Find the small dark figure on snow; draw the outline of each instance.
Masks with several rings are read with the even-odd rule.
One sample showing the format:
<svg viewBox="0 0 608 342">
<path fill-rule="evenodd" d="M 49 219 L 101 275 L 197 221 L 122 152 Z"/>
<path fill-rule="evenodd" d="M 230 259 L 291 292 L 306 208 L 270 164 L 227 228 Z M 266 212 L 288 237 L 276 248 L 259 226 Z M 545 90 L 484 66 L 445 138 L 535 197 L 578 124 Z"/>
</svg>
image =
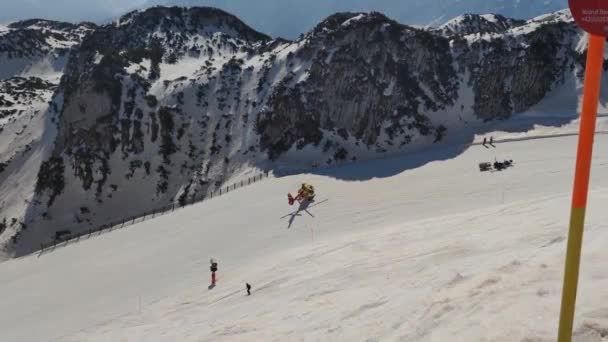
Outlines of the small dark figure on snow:
<svg viewBox="0 0 608 342">
<path fill-rule="evenodd" d="M 212 274 L 212 279 L 211 281 L 212 285 L 215 285 L 216 281 L 216 273 L 218 269 L 218 264 L 216 260 L 212 259 L 210 259 L 210 265 L 211 263 L 210 270 Z"/>
<path fill-rule="evenodd" d="M 247 295 L 251 295 L 251 285 L 248 283 L 246 283 Z"/>
<path fill-rule="evenodd" d="M 485 146 L 487 142 L 487 138 L 485 137 L 484 137 L 482 145 Z"/>
<path fill-rule="evenodd" d="M 489 142 L 490 145 L 493 145 L 493 136 L 491 136 Z"/>
</svg>

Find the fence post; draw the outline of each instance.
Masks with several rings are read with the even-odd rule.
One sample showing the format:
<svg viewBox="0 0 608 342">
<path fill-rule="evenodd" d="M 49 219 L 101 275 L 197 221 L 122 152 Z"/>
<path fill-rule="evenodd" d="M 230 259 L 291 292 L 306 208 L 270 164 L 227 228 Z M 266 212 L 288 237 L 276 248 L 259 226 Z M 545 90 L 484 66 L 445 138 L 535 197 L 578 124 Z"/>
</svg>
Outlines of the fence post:
<svg viewBox="0 0 608 342">
<path fill-rule="evenodd" d="M 223 194 L 222 193 L 222 188 L 220 187 L 219 191 L 219 195 Z"/>
<path fill-rule="evenodd" d="M 132 222 L 133 225 L 135 222 L 136 217 L 134 215 Z M 144 215 L 144 217 L 145 217 L 145 216 Z"/>
</svg>

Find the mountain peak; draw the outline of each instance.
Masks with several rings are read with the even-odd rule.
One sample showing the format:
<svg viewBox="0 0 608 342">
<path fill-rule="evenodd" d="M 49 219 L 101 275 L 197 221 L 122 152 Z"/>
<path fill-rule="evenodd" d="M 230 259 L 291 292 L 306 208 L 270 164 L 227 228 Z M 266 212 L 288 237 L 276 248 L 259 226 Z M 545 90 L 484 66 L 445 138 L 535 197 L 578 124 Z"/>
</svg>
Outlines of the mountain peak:
<svg viewBox="0 0 608 342">
<path fill-rule="evenodd" d="M 464 14 L 450 20 L 438 28 L 447 35 L 456 34 L 461 34 L 465 35 L 477 33 L 483 34 L 486 33 L 499 33 L 504 32 L 511 28 L 525 24 L 526 21 L 508 18 L 498 14 Z"/>
<path fill-rule="evenodd" d="M 121 17 L 115 24 L 119 28 L 138 26 L 152 30 L 157 29 L 164 31 L 171 31 L 194 32 L 202 30 L 207 31 L 220 31 L 228 34 L 232 36 L 247 40 L 268 40 L 271 38 L 255 30 L 243 22 L 235 16 L 217 8 L 209 7 L 176 7 L 155 6 L 147 9 L 133 11 Z"/>
<path fill-rule="evenodd" d="M 326 33 L 335 32 L 343 32 L 356 30 L 361 27 L 370 27 L 376 25 L 382 25 L 386 24 L 391 25 L 396 25 L 402 27 L 406 26 L 391 19 L 379 12 L 340 12 L 328 17 L 320 23 L 311 31 L 310 35 L 315 36 Z"/>
<path fill-rule="evenodd" d="M 66 22 L 62 22 L 44 19 L 35 18 L 21 21 L 14 22 L 7 25 L 8 29 L 46 29 L 56 31 L 69 31 L 77 29 L 81 27 L 89 29 L 93 29 L 97 26 L 93 23 L 85 22 L 79 24 L 75 24 Z"/>
<path fill-rule="evenodd" d="M 64 53 L 66 49 L 79 45 L 86 35 L 93 31 L 97 28 L 96 24 L 83 22 L 79 24 L 75 24 L 42 19 L 30 19 L 11 23 L 6 26 L 0 25 L 0 52 L 7 52 L 7 58 L 12 59 L 18 57 L 28 57 L 45 55 L 53 51 L 60 54 Z M 11 70 L 4 67 L 0 73 L 0 79 L 5 77 L 14 75 L 15 70 Z M 17 68 L 20 72 L 29 66 L 25 64 Z"/>
<path fill-rule="evenodd" d="M 544 24 L 560 22 L 573 22 L 574 20 L 571 13 L 569 9 L 565 9 L 551 13 L 544 14 L 533 18 L 527 21 L 529 23 L 540 23 Z"/>
</svg>

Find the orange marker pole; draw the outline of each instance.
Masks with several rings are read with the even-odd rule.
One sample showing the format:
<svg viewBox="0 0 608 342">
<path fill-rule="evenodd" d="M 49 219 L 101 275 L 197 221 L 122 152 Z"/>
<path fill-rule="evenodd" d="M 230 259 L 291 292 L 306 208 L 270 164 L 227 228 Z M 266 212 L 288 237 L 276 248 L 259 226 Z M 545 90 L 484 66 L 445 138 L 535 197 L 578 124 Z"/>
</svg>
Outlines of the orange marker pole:
<svg viewBox="0 0 608 342">
<path fill-rule="evenodd" d="M 595 128 L 600 89 L 605 41 L 605 37 L 590 34 L 585 75 L 583 97 L 583 103 L 580 122 L 580 129 L 578 145 L 569 234 L 568 239 L 561 307 L 558 337 L 558 342 L 570 342 L 572 335 L 578 280 L 584 226 L 585 212 L 587 201 L 592 155 Z"/>
</svg>

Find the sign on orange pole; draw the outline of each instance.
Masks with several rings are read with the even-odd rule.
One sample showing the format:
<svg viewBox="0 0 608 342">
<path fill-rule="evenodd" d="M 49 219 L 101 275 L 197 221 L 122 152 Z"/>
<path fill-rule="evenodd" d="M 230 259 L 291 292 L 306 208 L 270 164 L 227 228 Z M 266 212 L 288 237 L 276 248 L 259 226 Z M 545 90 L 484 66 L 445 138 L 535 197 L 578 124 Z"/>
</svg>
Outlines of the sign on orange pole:
<svg viewBox="0 0 608 342">
<path fill-rule="evenodd" d="M 577 24 L 584 30 L 590 34 L 600 36 L 608 36 L 608 5 L 605 0 L 569 0 L 569 4 L 570 10 Z"/>
<path fill-rule="evenodd" d="M 572 204 L 567 248 L 558 337 L 558 342 L 571 342 L 572 334 L 580 264 L 585 215 L 588 193 L 594 136 L 599 98 L 605 41 L 608 31 L 608 1 L 602 0 L 569 0 L 570 9 L 575 20 L 579 26 L 589 33 L 589 43 L 588 47 L 583 94 L 583 104 L 581 114 Z"/>
</svg>

